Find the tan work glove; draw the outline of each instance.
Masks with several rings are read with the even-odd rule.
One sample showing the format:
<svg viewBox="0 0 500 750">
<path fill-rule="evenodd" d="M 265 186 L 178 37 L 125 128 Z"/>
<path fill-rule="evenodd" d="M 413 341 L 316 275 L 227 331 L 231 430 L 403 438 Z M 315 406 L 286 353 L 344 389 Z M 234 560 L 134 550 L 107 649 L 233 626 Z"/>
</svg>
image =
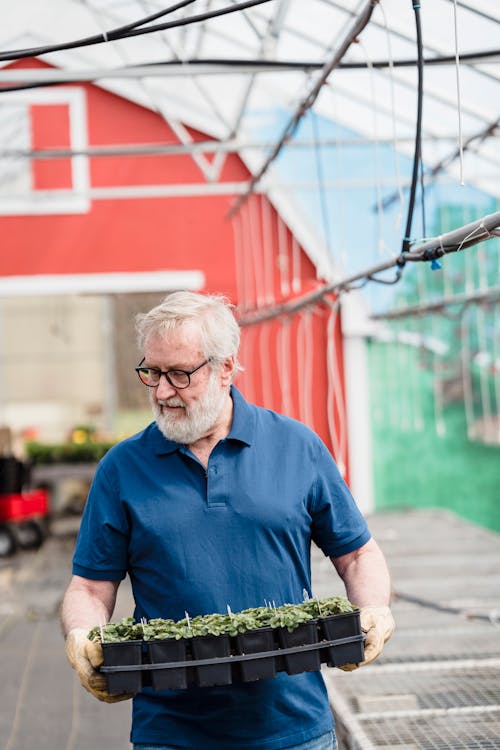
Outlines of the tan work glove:
<svg viewBox="0 0 500 750">
<path fill-rule="evenodd" d="M 66 640 L 66 655 L 71 665 L 76 671 L 83 687 L 101 701 L 112 703 L 132 698 L 132 694 L 123 693 L 111 694 L 107 692 L 105 676 L 98 672 L 97 668 L 103 664 L 103 654 L 101 644 L 90 641 L 87 637 L 88 631 L 82 628 L 74 628 L 68 634 Z"/>
<path fill-rule="evenodd" d="M 368 606 L 360 609 L 361 630 L 366 634 L 364 652 L 365 660 L 358 664 L 347 664 L 341 667 L 344 671 L 350 671 L 374 661 L 381 653 L 385 643 L 389 640 L 393 633 L 395 628 L 395 623 L 390 609 L 386 606 Z"/>
</svg>

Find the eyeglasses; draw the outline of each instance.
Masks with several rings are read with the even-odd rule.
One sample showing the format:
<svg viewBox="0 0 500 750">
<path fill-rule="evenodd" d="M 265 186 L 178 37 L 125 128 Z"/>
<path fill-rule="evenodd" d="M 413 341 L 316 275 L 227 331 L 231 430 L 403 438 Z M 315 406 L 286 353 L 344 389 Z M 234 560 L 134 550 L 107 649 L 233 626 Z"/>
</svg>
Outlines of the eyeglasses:
<svg viewBox="0 0 500 750">
<path fill-rule="evenodd" d="M 163 374 L 170 385 L 177 389 L 184 389 L 190 386 L 191 375 L 203 367 L 211 361 L 210 358 L 206 360 L 190 371 L 178 369 L 173 369 L 166 371 L 162 371 L 157 368 L 143 367 L 144 357 L 135 369 L 142 383 L 149 387 L 158 387 Z"/>
</svg>

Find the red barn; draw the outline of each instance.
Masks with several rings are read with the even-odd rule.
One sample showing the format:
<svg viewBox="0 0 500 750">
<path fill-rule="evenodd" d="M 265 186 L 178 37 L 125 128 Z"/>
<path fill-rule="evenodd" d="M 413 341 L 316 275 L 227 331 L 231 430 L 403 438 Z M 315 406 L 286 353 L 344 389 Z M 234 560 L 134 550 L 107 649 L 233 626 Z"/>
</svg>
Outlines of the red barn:
<svg viewBox="0 0 500 750">
<path fill-rule="evenodd" d="M 172 288 L 190 288 L 225 294 L 234 302 L 243 321 L 248 314 L 306 294 L 324 281 L 323 257 L 300 220 L 298 209 L 279 196 L 256 191 L 233 215 L 229 215 L 237 197 L 246 190 L 251 173 L 238 151 L 219 148 L 215 138 L 93 84 L 81 83 L 2 94 L 2 104 L 14 114 L 19 124 L 18 158 L 12 161 L 13 177 L 8 191 L 0 191 L 0 226 L 3 248 L 0 260 L 0 294 L 4 304 L 11 304 L 11 325 L 15 327 L 22 300 L 44 297 L 52 302 L 61 295 L 106 295 L 106 299 L 154 291 L 158 299 Z M 298 312 L 244 327 L 241 357 L 245 370 L 237 382 L 249 399 L 304 421 L 316 430 L 330 447 L 344 475 L 348 476 L 347 422 L 340 309 L 334 298 Z M 88 378 L 96 384 L 89 414 L 98 422 L 120 405 L 110 380 L 117 375 L 97 373 L 88 362 Z M 28 397 L 21 392 L 14 343 L 6 352 L 7 403 L 18 406 Z M 50 405 L 62 398 L 62 381 L 55 388 L 48 370 L 44 377 L 29 384 L 29 399 Z M 60 351 L 56 370 L 61 380 L 69 381 L 80 353 L 64 357 Z M 89 358 L 111 370 L 118 362 L 106 352 L 109 335 Z M 137 352 L 128 338 L 124 362 L 130 370 Z M 6 415 L 21 428 L 29 428 L 25 416 L 16 420 L 12 407 Z M 34 59 L 11 66 L 49 67 Z M 82 398 L 83 384 L 79 391 L 66 394 L 69 402 Z M 43 368 L 49 367 L 50 351 L 46 350 Z M 78 413 L 69 410 L 74 422 Z"/>
</svg>

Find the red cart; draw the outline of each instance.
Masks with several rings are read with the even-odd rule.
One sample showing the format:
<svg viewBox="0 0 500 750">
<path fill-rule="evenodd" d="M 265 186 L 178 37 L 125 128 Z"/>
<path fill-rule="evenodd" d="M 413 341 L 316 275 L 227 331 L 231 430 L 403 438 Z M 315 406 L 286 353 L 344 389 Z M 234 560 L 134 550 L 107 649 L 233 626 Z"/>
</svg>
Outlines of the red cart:
<svg viewBox="0 0 500 750">
<path fill-rule="evenodd" d="M 23 548 L 35 548 L 41 545 L 46 535 L 46 522 L 48 514 L 48 492 L 44 489 L 35 489 L 28 491 L 18 493 L 0 494 L 0 558 L 13 554 L 19 546 Z"/>
</svg>

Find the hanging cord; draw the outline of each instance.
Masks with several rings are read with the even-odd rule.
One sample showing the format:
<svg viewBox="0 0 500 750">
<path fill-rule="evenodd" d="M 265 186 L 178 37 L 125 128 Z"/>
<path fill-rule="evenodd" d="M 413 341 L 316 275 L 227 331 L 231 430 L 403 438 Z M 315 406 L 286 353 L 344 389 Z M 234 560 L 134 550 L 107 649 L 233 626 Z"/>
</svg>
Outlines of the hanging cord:
<svg viewBox="0 0 500 750">
<path fill-rule="evenodd" d="M 415 18 L 417 42 L 417 56 L 418 80 L 417 113 L 414 154 L 411 185 L 406 227 L 402 245 L 402 253 L 408 252 L 410 249 L 413 214 L 415 203 L 420 161 L 421 157 L 421 139 L 422 123 L 423 101 L 423 68 L 424 70 L 422 37 L 420 15 L 420 4 L 412 0 L 413 7 Z M 404 258 L 400 261 L 404 265 Z"/>
<path fill-rule="evenodd" d="M 500 445 L 500 345 L 500 317 L 498 313 L 500 307 L 498 303 L 494 303 L 492 313 L 492 330 L 493 344 L 492 348 L 493 368 L 494 391 L 496 410 L 495 408 L 496 420 L 496 442 Z"/>
<path fill-rule="evenodd" d="M 254 344 L 254 338 L 256 326 L 250 326 L 245 332 L 243 339 L 244 349 L 244 361 L 250 363 L 255 363 Z M 244 389 L 246 399 L 252 403 L 256 401 L 255 388 L 255 367 L 250 367 L 244 369 Z"/>
<path fill-rule="evenodd" d="M 330 309 L 327 322 L 327 348 L 326 355 L 327 377 L 327 414 L 328 428 L 333 450 L 334 457 L 342 477 L 346 478 L 347 466 L 347 436 L 345 406 L 344 398 L 336 354 L 336 330 L 340 308 L 340 303 L 338 299 L 333 302 L 325 300 Z M 338 430 L 335 418 L 335 412 L 337 413 L 338 423 Z"/>
<path fill-rule="evenodd" d="M 262 400 L 264 408 L 272 408 L 273 404 L 273 397 L 271 384 L 271 380 L 269 375 L 272 371 L 272 368 L 269 353 L 269 338 L 271 326 L 268 322 L 263 322 L 258 327 L 259 370 L 261 377 L 261 382 Z"/>
<path fill-rule="evenodd" d="M 292 242 L 292 291 L 298 294 L 301 290 L 301 248 L 295 235 L 293 232 L 291 240 Z"/>
<path fill-rule="evenodd" d="M 245 298 L 250 307 L 255 307 L 257 294 L 256 277 L 255 267 L 253 262 L 251 236 L 251 221 L 249 204 L 246 204 L 242 213 L 242 230 L 243 239 L 242 243 L 243 251 L 243 265 L 245 269 L 246 291 Z"/>
<path fill-rule="evenodd" d="M 248 202 L 249 208 L 250 242 L 251 260 L 256 288 L 256 304 L 258 308 L 265 303 L 265 283 L 263 269 L 262 248 L 260 226 L 261 215 L 260 210 L 260 203 L 258 195 L 254 194 Z"/>
<path fill-rule="evenodd" d="M 377 100 L 375 88 L 375 79 L 372 61 L 369 57 L 364 44 L 359 39 L 358 44 L 364 55 L 369 75 L 371 102 L 372 100 L 373 130 L 374 164 L 374 178 L 376 194 L 377 218 L 378 242 L 378 256 L 382 257 L 384 253 L 383 209 L 381 185 L 380 153 L 377 111 Z"/>
<path fill-rule="evenodd" d="M 233 231 L 233 236 L 234 258 L 235 266 L 236 284 L 238 307 L 241 312 L 247 310 L 247 302 L 245 296 L 245 278 L 243 260 L 242 237 L 242 217 L 240 213 L 239 215 L 231 218 L 231 224 Z"/>
<path fill-rule="evenodd" d="M 307 308 L 301 311 L 297 336 L 297 350 L 298 362 L 302 363 L 302 377 L 299 381 L 298 388 L 300 421 L 304 422 L 309 427 L 314 429 L 312 411 L 311 398 L 313 383 L 313 353 L 311 349 L 312 329 L 312 313 L 311 308 Z"/>
<path fill-rule="evenodd" d="M 289 261 L 288 238 L 288 229 L 279 212 L 276 213 L 277 219 L 278 247 L 278 261 L 280 277 L 280 292 L 283 297 L 288 297 L 290 293 L 289 274 Z"/>
<path fill-rule="evenodd" d="M 443 377 L 444 362 L 440 358 L 444 356 L 438 349 L 441 342 L 441 327 L 439 318 L 433 316 L 431 320 L 431 329 L 434 340 L 434 345 L 432 355 L 434 406 L 434 413 L 436 433 L 438 437 L 444 437 L 446 433 L 446 424 L 444 418 Z"/>
<path fill-rule="evenodd" d="M 329 257 L 331 255 L 330 234 L 330 230 L 328 218 L 328 210 L 326 205 L 324 181 L 323 165 L 321 157 L 318 122 L 316 113 L 311 109 L 312 129 L 313 133 L 314 149 L 318 190 L 323 228 L 324 240 Z"/>
<path fill-rule="evenodd" d="M 463 147 L 462 124 L 461 95 L 460 66 L 458 36 L 458 23 L 457 0 L 454 0 L 454 24 L 455 46 L 456 83 L 457 89 L 458 126 L 459 142 L 460 183 L 463 187 L 464 183 L 464 170 Z"/>
<path fill-rule="evenodd" d="M 481 406 L 482 416 L 482 433 L 481 437 L 485 442 L 491 428 L 493 412 L 492 405 L 489 382 L 489 367 L 493 360 L 488 351 L 488 336 L 487 332 L 489 328 L 487 319 L 487 315 L 483 306 L 477 303 L 476 308 L 476 322 L 478 349 L 478 353 L 477 364 L 479 368 Z M 479 291 L 484 291 L 488 289 L 488 282 L 486 269 L 487 259 L 483 248 L 479 247 L 476 256 L 476 261 L 478 269 L 477 275 L 479 282 Z"/>
<path fill-rule="evenodd" d="M 400 320 L 398 322 L 396 342 L 397 340 L 397 353 L 396 351 L 398 373 L 397 382 L 399 383 L 403 382 L 407 373 L 408 357 L 408 352 L 409 346 L 405 338 L 405 328 L 406 322 Z M 409 392 L 409 387 L 401 391 L 398 398 L 400 414 L 400 431 L 407 434 L 411 428 L 411 396 Z M 407 377 L 407 386 L 410 385 L 410 379 Z"/>
<path fill-rule="evenodd" d="M 277 347 L 277 359 L 280 365 L 281 375 L 278 379 L 281 387 L 282 405 L 282 412 L 287 416 L 293 416 L 292 411 L 293 404 L 291 394 L 291 386 L 290 382 L 291 366 L 290 339 L 290 319 L 286 315 L 281 321 L 280 329 L 278 329 L 276 345 Z"/>
<path fill-rule="evenodd" d="M 471 377 L 470 359 L 471 355 L 469 343 L 469 332 L 467 324 L 467 306 L 463 307 L 460 328 L 461 352 L 462 381 L 467 432 L 467 436 L 470 441 L 474 438 L 474 423 L 475 419 L 474 410 L 474 406 L 473 387 Z"/>
<path fill-rule="evenodd" d="M 327 373 L 327 416 L 328 428 L 333 450 L 334 457 L 340 469 L 340 462 L 343 461 L 341 454 L 340 445 L 335 419 L 335 386 L 334 379 L 337 374 L 337 370 L 335 358 L 335 329 L 339 308 L 339 303 L 337 300 L 335 303 L 325 300 L 330 309 L 329 310 L 326 333 L 327 339 L 326 359 Z"/>
<path fill-rule="evenodd" d="M 390 94 L 391 113 L 394 162 L 397 186 L 397 193 L 399 197 L 399 209 L 395 221 L 395 228 L 399 229 L 402 219 L 404 208 L 404 200 L 398 150 L 397 147 L 397 123 L 395 99 L 395 88 L 394 61 L 392 53 L 391 36 L 388 25 L 385 10 L 382 3 L 378 6 L 382 14 L 386 37 L 388 53 Z M 382 202 L 382 210 L 384 208 Z"/>
<path fill-rule="evenodd" d="M 300 310 L 298 314 L 299 315 L 296 339 L 297 362 L 304 365 L 305 361 L 305 337 L 304 333 L 305 319 L 305 310 Z M 306 411 L 304 395 L 303 377 L 298 379 L 298 405 L 299 421 L 306 423 Z"/>
<path fill-rule="evenodd" d="M 489 382 L 489 373 L 488 340 L 486 327 L 487 323 L 484 310 L 481 305 L 475 304 L 475 321 L 477 336 L 477 350 L 476 363 L 479 370 L 479 390 L 482 422 L 480 422 L 478 437 L 482 438 L 483 442 L 487 436 L 492 422 L 492 407 Z"/>
<path fill-rule="evenodd" d="M 265 194 L 261 194 L 262 240 L 264 255 L 264 281 L 266 304 L 274 304 L 275 299 L 274 288 L 274 264 L 272 234 L 272 209 L 268 198 Z"/>
<path fill-rule="evenodd" d="M 423 238 L 427 236 L 426 225 L 425 197 L 425 184 L 424 169 L 422 157 L 422 153 L 420 153 L 420 185 L 421 207 L 422 231 Z"/>
<path fill-rule="evenodd" d="M 407 349 L 409 358 L 408 367 L 410 374 L 411 406 L 412 420 L 413 431 L 422 432 L 424 428 L 424 419 L 422 405 L 421 380 L 419 362 L 419 349 L 417 345 L 413 346 L 408 345 Z M 408 329 L 411 335 L 415 335 L 415 339 L 418 337 L 422 338 L 422 335 L 418 328 L 418 318 L 410 318 Z"/>
</svg>

